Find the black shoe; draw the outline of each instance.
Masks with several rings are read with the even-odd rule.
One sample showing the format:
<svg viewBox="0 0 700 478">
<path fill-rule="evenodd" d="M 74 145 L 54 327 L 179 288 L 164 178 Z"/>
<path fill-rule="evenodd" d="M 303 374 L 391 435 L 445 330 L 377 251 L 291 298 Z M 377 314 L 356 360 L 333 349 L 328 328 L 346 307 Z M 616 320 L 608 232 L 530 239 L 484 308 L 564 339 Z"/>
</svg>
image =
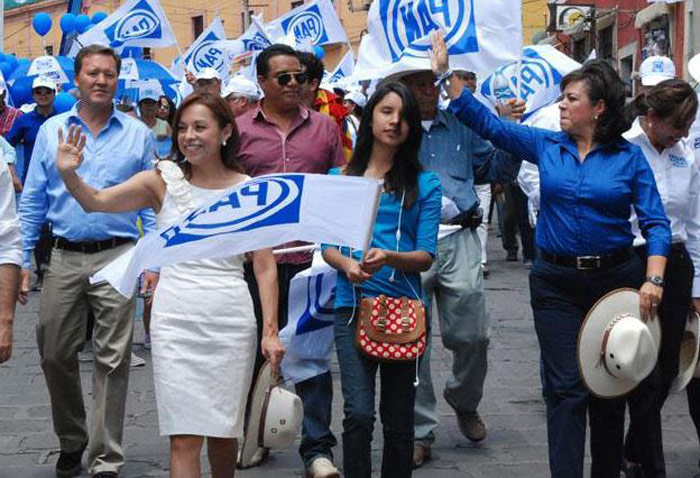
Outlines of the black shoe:
<svg viewBox="0 0 700 478">
<path fill-rule="evenodd" d="M 517 262 L 518 260 L 518 256 L 517 251 L 508 251 L 507 254 L 506 261 L 511 262 Z"/>
<path fill-rule="evenodd" d="M 108 471 L 106 472 L 99 472 L 96 474 L 92 475 L 92 478 L 117 478 L 118 474 L 115 472 Z"/>
<path fill-rule="evenodd" d="M 81 462 L 85 447 L 80 450 L 75 452 L 61 452 L 56 464 L 56 476 L 59 478 L 72 478 L 81 474 L 82 468 Z"/>
<path fill-rule="evenodd" d="M 643 478 L 646 476 L 643 469 L 641 465 L 635 464 L 628 464 L 626 469 L 625 476 L 627 478 Z"/>
</svg>

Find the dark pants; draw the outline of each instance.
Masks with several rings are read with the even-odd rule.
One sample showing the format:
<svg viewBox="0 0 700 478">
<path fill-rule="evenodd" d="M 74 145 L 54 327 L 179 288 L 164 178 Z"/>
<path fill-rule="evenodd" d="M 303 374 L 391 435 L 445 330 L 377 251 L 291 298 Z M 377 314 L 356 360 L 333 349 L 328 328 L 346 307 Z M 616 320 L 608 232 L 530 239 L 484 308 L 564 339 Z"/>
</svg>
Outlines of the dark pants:
<svg viewBox="0 0 700 478">
<path fill-rule="evenodd" d="M 299 451 L 306 467 L 316 458 L 325 457 L 332 460 L 332 447 L 336 445 L 337 441 L 330 429 L 333 391 L 332 375 L 328 372 L 296 384 L 296 392 L 302 400 L 304 408 L 304 416 L 302 430 L 302 437 Z M 278 314 L 280 331 L 287 324 L 288 316 L 288 298 L 291 279 L 298 273 L 310 267 L 311 262 L 299 264 L 278 263 L 279 310 Z M 263 326 L 262 311 L 257 283 L 251 263 L 245 263 L 245 276 L 253 302 L 258 329 L 258 343 L 260 344 Z M 258 344 L 255 367 L 253 376 L 257 376 L 258 371 L 264 360 Z"/>
<path fill-rule="evenodd" d="M 52 246 L 51 242 L 52 240 L 52 228 L 51 224 L 47 222 L 42 227 L 39 238 L 34 249 L 34 254 L 37 267 L 36 273 L 39 282 L 43 281 L 44 274 L 50 262 Z"/>
<path fill-rule="evenodd" d="M 693 378 L 688 385 L 686 389 L 689 411 L 694 424 L 699 442 L 700 440 L 700 378 Z"/>
<path fill-rule="evenodd" d="M 644 279 L 644 266 L 636 254 L 622 264 L 607 269 L 582 271 L 570 267 L 554 265 L 537 258 L 530 275 L 530 292 L 536 331 L 541 351 L 541 371 L 547 414 L 549 457 L 552 478 L 582 478 L 583 472 L 587 411 L 590 418 L 592 467 L 590 475 L 594 478 L 619 478 L 624 434 L 624 399 L 600 399 L 589 394 L 580 377 L 577 353 L 577 339 L 581 323 L 587 313 L 597 300 L 610 291 L 623 287 L 639 288 Z"/>
<path fill-rule="evenodd" d="M 658 312 L 661 322 L 661 348 L 657 365 L 654 370 L 628 397 L 630 424 L 625 443 L 625 457 L 629 462 L 641 464 L 646 478 L 666 478 L 662 439 L 661 410 L 668 395 L 672 383 L 678 372 L 680 348 L 691 301 L 694 268 L 688 253 L 683 245 L 674 245 L 668 260 L 665 273 L 665 283 L 663 299 L 659 305 Z M 636 248 L 640 259 L 646 262 L 646 248 Z"/>
<path fill-rule="evenodd" d="M 519 231 L 522 244 L 522 252 L 524 260 L 534 260 L 535 256 L 534 236 L 532 227 L 530 225 L 528 215 L 528 201 L 527 197 L 516 182 L 504 184 L 505 207 L 503 223 L 503 246 L 506 251 L 517 254 L 518 246 L 516 232 Z"/>
<path fill-rule="evenodd" d="M 381 478 L 409 478 L 412 473 L 413 438 L 416 361 L 401 363 L 382 363 L 369 359 L 356 348 L 354 341 L 357 317 L 348 326 L 348 321 L 352 313 L 352 309 L 346 308 L 338 310 L 335 325 L 335 341 L 341 376 L 341 384 L 344 402 L 343 437 L 343 470 L 345 478 L 371 478 L 371 446 L 375 417 L 375 379 L 378 369 L 380 374 L 380 416 L 383 427 L 384 444 L 383 448 Z"/>
</svg>

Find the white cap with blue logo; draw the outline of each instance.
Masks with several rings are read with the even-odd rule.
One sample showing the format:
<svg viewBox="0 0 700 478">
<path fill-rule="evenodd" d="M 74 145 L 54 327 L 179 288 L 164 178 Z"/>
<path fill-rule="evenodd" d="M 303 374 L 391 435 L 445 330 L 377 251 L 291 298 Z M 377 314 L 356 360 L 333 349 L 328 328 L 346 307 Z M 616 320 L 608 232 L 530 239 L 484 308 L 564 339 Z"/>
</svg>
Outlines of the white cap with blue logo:
<svg viewBox="0 0 700 478">
<path fill-rule="evenodd" d="M 676 71 L 675 66 L 672 60 L 665 56 L 650 56 L 644 60 L 640 66 L 639 73 L 642 85 L 645 86 L 653 86 L 665 80 L 676 78 Z"/>
</svg>

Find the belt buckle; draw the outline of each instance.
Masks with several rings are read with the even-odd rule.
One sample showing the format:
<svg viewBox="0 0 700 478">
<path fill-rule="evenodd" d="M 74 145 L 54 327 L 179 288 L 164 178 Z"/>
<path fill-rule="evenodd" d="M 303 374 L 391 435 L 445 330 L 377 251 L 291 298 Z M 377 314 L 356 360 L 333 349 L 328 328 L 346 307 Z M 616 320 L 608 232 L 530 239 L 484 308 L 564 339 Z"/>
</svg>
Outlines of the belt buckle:
<svg viewBox="0 0 700 478">
<path fill-rule="evenodd" d="M 588 270 L 599 269 L 601 266 L 601 256 L 577 256 L 576 259 L 576 268 L 579 270 Z"/>
</svg>

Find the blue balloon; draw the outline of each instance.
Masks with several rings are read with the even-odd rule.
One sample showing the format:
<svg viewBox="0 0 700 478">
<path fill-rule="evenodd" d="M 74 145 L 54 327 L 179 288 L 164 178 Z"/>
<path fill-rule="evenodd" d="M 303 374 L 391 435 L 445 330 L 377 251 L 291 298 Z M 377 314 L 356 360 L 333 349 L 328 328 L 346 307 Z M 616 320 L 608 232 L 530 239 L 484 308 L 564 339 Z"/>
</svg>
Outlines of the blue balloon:
<svg viewBox="0 0 700 478">
<path fill-rule="evenodd" d="M 64 34 L 69 34 L 75 31 L 75 24 L 76 16 L 71 13 L 66 13 L 61 17 L 60 22 L 60 27 Z"/>
<path fill-rule="evenodd" d="M 32 95 L 31 86 L 26 84 L 18 81 L 10 87 L 10 93 L 12 97 L 14 103 L 17 108 L 22 105 L 32 101 Z"/>
<path fill-rule="evenodd" d="M 314 45 L 314 54 L 318 60 L 323 60 L 325 53 L 324 49 L 320 46 L 316 45 L 315 47 Z"/>
<path fill-rule="evenodd" d="M 8 79 L 12 72 L 13 71 L 9 63 L 5 61 L 1 61 L 3 62 L 0 62 L 0 70 L 2 73 L 4 78 Z"/>
<path fill-rule="evenodd" d="M 4 61 L 10 65 L 11 72 L 12 71 L 14 71 L 17 67 L 19 63 L 16 57 L 12 55 L 5 55 L 5 59 Z"/>
<path fill-rule="evenodd" d="M 23 65 L 27 65 L 31 64 L 31 60 L 30 60 L 26 58 L 20 58 L 18 61 L 15 57 L 11 57 L 14 61 L 16 66 L 14 67 L 18 67 Z"/>
<path fill-rule="evenodd" d="M 58 113 L 63 113 L 71 109 L 77 100 L 70 94 L 65 92 L 62 92 L 57 94 L 54 100 L 54 110 Z"/>
<path fill-rule="evenodd" d="M 43 37 L 51 30 L 52 24 L 52 20 L 49 14 L 44 12 L 40 12 L 35 15 L 33 19 L 33 26 L 36 33 Z"/>
<path fill-rule="evenodd" d="M 96 24 L 108 17 L 107 13 L 101 11 L 95 12 L 92 17 L 92 24 Z"/>
<path fill-rule="evenodd" d="M 91 20 L 89 16 L 84 14 L 83 14 L 76 16 L 75 24 L 75 28 L 79 33 L 83 33 L 87 30 L 88 26 L 92 24 Z"/>
</svg>

